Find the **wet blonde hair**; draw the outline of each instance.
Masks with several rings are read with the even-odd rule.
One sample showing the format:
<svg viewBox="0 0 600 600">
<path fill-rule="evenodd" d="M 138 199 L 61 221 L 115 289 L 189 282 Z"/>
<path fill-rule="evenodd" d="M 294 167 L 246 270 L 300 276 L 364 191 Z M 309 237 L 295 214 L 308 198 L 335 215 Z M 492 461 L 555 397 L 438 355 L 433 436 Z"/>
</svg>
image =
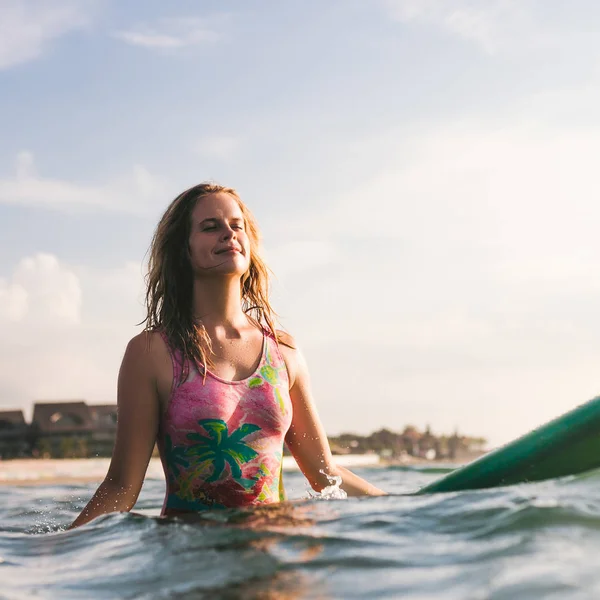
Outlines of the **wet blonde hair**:
<svg viewBox="0 0 600 600">
<path fill-rule="evenodd" d="M 158 223 L 150 246 L 148 272 L 146 279 L 146 299 L 147 315 L 143 322 L 147 331 L 164 331 L 172 347 L 181 351 L 184 366 L 189 360 L 201 371 L 205 371 L 204 367 L 211 367 L 212 344 L 204 326 L 193 317 L 193 275 L 189 250 L 189 238 L 191 230 L 191 214 L 198 201 L 207 195 L 219 192 L 226 193 L 236 200 L 244 217 L 245 228 L 250 244 L 250 266 L 241 279 L 242 309 L 257 326 L 266 328 L 277 341 L 278 337 L 275 327 L 275 313 L 269 302 L 269 270 L 260 255 L 260 233 L 255 218 L 234 189 L 208 182 L 189 188 L 174 199 Z M 182 379 L 187 370 L 183 368 Z"/>
</svg>

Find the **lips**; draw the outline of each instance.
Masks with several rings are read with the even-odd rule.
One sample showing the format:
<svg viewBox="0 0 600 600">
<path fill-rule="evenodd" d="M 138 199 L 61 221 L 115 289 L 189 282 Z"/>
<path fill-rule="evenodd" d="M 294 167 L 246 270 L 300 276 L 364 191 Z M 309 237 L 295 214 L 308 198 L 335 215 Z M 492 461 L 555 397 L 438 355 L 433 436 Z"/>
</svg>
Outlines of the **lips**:
<svg viewBox="0 0 600 600">
<path fill-rule="evenodd" d="M 214 253 L 216 254 L 220 254 L 230 252 L 234 252 L 241 253 L 241 248 L 240 248 L 236 246 L 229 246 L 227 247 L 219 250 Z"/>
</svg>

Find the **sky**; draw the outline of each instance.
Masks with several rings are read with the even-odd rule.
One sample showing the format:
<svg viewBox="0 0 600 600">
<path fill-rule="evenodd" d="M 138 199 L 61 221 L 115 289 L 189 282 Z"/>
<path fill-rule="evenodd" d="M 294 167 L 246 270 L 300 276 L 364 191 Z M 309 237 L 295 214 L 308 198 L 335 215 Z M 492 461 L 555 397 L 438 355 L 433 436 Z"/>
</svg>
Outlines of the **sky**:
<svg viewBox="0 0 600 600">
<path fill-rule="evenodd" d="M 600 155 L 600 4 L 592 0 L 371 0 L 229 2 L 78 0 L 0 0 L 0 409 L 23 408 L 29 417 L 34 401 L 83 399 L 91 403 L 116 402 L 116 377 L 127 341 L 141 330 L 144 264 L 154 227 L 169 202 L 185 188 L 208 179 L 236 188 L 260 222 L 266 259 L 274 272 L 273 302 L 282 326 L 294 335 L 307 360 L 319 414 L 329 434 L 431 426 L 433 432 L 485 436 L 493 448 L 600 394 L 600 182 L 597 169 Z"/>
</svg>

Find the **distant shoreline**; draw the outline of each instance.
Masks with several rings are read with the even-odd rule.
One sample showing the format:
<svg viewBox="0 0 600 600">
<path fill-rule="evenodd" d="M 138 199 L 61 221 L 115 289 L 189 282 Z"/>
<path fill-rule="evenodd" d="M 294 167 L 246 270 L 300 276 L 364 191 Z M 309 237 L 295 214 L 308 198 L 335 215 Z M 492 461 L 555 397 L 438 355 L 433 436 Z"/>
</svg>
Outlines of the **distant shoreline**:
<svg viewBox="0 0 600 600">
<path fill-rule="evenodd" d="M 111 458 L 64 459 L 50 458 L 18 458 L 0 460 L 0 486 L 63 485 L 93 483 L 100 483 L 106 475 Z M 344 466 L 352 468 L 382 468 L 398 466 L 459 466 L 469 460 L 454 461 L 448 460 L 429 460 L 411 456 L 401 460 L 392 461 L 375 459 L 375 455 L 335 455 L 334 459 L 338 460 Z M 150 462 L 146 475 L 147 479 L 164 479 L 162 465 L 159 458 L 153 457 Z M 284 470 L 288 472 L 298 470 L 291 457 L 285 457 Z"/>
</svg>

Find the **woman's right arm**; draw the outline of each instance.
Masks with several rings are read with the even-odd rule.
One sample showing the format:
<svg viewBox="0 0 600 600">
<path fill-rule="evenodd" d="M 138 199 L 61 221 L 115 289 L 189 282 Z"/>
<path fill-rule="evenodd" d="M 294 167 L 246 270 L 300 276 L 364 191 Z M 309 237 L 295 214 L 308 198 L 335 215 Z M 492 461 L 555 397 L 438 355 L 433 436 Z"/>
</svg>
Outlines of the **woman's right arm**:
<svg viewBox="0 0 600 600">
<path fill-rule="evenodd" d="M 159 422 L 160 408 L 153 357 L 153 348 L 157 344 L 150 344 L 148 336 L 155 335 L 144 331 L 132 339 L 128 344 L 119 372 L 117 397 L 118 409 L 117 434 L 110 466 L 106 477 L 90 501 L 69 528 L 77 527 L 103 514 L 128 511 L 132 509 L 140 492 L 156 439 Z"/>
</svg>

